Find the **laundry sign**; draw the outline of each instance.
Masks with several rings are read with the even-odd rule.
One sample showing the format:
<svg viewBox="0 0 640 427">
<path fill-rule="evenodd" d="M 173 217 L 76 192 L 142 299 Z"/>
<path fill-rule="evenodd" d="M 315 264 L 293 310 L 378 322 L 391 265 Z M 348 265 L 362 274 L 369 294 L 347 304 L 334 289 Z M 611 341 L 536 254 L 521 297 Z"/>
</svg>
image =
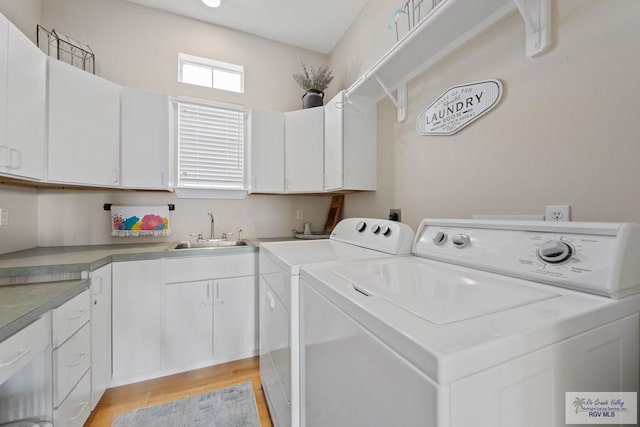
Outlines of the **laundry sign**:
<svg viewBox="0 0 640 427">
<path fill-rule="evenodd" d="M 485 80 L 451 87 L 437 99 L 419 115 L 416 125 L 417 133 L 421 135 L 452 135 L 473 122 L 495 107 L 499 102 L 502 96 L 503 88 L 502 83 L 498 80 Z"/>
</svg>

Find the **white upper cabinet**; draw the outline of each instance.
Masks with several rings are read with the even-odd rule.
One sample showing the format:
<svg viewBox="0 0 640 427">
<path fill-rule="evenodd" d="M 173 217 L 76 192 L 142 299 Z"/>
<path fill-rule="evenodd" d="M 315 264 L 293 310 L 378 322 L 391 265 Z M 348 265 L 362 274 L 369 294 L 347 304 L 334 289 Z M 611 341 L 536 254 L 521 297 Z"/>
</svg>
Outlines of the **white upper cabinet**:
<svg viewBox="0 0 640 427">
<path fill-rule="evenodd" d="M 6 173 L 9 165 L 9 148 L 7 140 L 7 112 L 8 108 L 7 95 L 8 50 L 9 21 L 4 16 L 0 14 L 0 173 Z"/>
<path fill-rule="evenodd" d="M 368 99 L 353 95 L 342 102 L 343 124 L 343 189 L 350 190 L 366 190 L 375 191 L 377 187 L 377 112 L 376 103 Z"/>
<path fill-rule="evenodd" d="M 121 87 L 111 82 L 49 57 L 49 86 L 48 179 L 54 182 L 102 186 L 118 186 L 120 171 L 119 163 L 120 129 L 120 95 Z"/>
<path fill-rule="evenodd" d="M 150 189 L 169 189 L 171 182 L 171 165 L 173 117 L 168 95 L 130 88 L 123 88 L 121 96 L 121 185 L 127 188 Z"/>
<path fill-rule="evenodd" d="M 0 32 L 4 35 L 0 41 L 0 85 L 2 85 L 0 100 L 0 131 L 3 135 L 0 139 L 0 173 L 37 180 L 42 180 L 45 176 L 45 127 L 46 105 L 46 56 L 37 48 L 33 42 L 2 16 L 0 22 Z"/>
<path fill-rule="evenodd" d="M 324 190 L 330 191 L 343 188 L 343 97 L 343 90 L 340 93 L 327 103 L 325 107 L 324 126 Z"/>
<path fill-rule="evenodd" d="M 270 193 L 284 193 L 285 169 L 285 115 L 280 112 L 252 109 L 250 113 L 248 129 L 249 151 L 249 164 L 248 169 L 249 173 L 247 185 L 249 192 Z"/>
<path fill-rule="evenodd" d="M 325 191 L 340 190 L 376 190 L 376 170 L 377 154 L 376 131 L 376 105 L 373 101 L 353 96 L 346 100 L 343 90 L 325 105 L 325 146 L 324 151 Z"/>
<path fill-rule="evenodd" d="M 323 191 L 324 185 L 324 108 L 312 108 L 285 113 L 285 192 L 316 192 Z"/>
</svg>

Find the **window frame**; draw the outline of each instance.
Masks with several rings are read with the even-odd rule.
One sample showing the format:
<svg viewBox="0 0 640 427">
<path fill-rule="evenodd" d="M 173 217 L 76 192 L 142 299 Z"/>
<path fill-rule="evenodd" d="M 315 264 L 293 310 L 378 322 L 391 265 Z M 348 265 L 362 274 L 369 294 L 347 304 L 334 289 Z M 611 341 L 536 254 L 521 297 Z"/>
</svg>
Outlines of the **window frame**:
<svg viewBox="0 0 640 427">
<path fill-rule="evenodd" d="M 185 84 L 213 89 L 220 90 L 233 93 L 244 94 L 244 66 L 192 55 L 179 52 L 178 57 L 178 81 L 183 84 Z M 212 74 L 211 86 L 187 82 L 183 81 L 183 65 L 185 64 L 196 66 L 210 69 Z M 226 88 L 218 87 L 215 86 L 214 72 L 216 70 L 239 75 L 240 79 L 240 87 L 238 91 Z"/>
</svg>

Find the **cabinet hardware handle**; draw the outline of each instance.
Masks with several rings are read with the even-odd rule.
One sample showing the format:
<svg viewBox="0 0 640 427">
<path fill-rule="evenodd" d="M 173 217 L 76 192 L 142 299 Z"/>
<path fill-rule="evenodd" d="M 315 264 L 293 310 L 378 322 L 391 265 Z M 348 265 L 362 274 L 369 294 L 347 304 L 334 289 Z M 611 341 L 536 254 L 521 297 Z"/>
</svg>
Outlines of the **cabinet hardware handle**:
<svg viewBox="0 0 640 427">
<path fill-rule="evenodd" d="M 103 277 L 101 276 L 96 276 L 91 278 L 91 284 L 94 285 L 92 290 L 94 295 L 101 295 L 103 292 Z"/>
<path fill-rule="evenodd" d="M 81 405 L 81 409 L 77 415 L 68 419 L 68 421 L 73 421 L 79 418 L 83 414 L 89 403 L 90 402 L 82 402 Z"/>
<path fill-rule="evenodd" d="M 21 350 L 20 348 L 18 355 L 14 358 L 8 361 L 4 362 L 0 362 L 0 368 L 1 368 L 13 365 L 29 353 L 31 352 L 31 348 L 22 348 Z"/>
<path fill-rule="evenodd" d="M 275 300 L 273 296 L 272 296 L 270 292 L 267 292 L 267 295 L 269 299 L 269 307 L 272 312 L 275 308 Z"/>
<path fill-rule="evenodd" d="M 87 357 L 87 353 L 85 352 L 81 352 L 79 355 L 79 356 L 78 360 L 67 365 L 69 367 L 80 365 L 83 359 Z"/>
<path fill-rule="evenodd" d="M 9 162 L 9 166 L 7 166 L 11 169 L 20 169 L 22 164 L 22 158 L 21 153 L 19 150 L 15 149 L 10 149 Z M 14 153 L 17 160 L 16 164 L 14 164 Z"/>
<path fill-rule="evenodd" d="M 10 151 L 8 146 L 4 145 L 0 145 L 0 152 L 1 154 L 3 150 L 5 152 L 4 157 L 5 155 L 5 162 L 1 163 L 0 166 L 1 167 L 10 167 Z"/>
<path fill-rule="evenodd" d="M 163 172 L 161 172 L 161 185 L 164 186 L 165 184 L 165 173 Z"/>
<path fill-rule="evenodd" d="M 119 182 L 119 178 L 118 176 L 119 172 L 118 168 L 113 168 L 112 173 L 112 182 L 113 184 L 117 184 Z"/>
<path fill-rule="evenodd" d="M 80 310 L 76 312 L 78 313 L 72 316 L 67 318 L 67 320 L 73 320 L 78 319 L 84 316 L 87 312 L 87 310 Z"/>
<path fill-rule="evenodd" d="M 215 292 L 214 305 L 220 305 L 224 304 L 224 301 L 220 299 L 220 289 L 219 282 L 215 281 L 214 283 L 215 287 Z"/>
<path fill-rule="evenodd" d="M 211 283 L 209 282 L 208 281 L 206 291 L 206 295 L 207 301 L 210 301 L 211 299 L 211 293 L 210 289 Z"/>
</svg>

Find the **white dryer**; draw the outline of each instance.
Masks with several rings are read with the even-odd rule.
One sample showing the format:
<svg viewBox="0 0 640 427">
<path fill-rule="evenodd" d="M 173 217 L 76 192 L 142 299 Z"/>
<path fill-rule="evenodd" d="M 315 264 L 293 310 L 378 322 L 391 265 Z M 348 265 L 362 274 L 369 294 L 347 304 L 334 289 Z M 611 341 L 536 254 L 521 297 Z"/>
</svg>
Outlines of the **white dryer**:
<svg viewBox="0 0 640 427">
<path fill-rule="evenodd" d="M 566 400 L 569 392 L 637 392 L 639 375 L 640 249 L 640 226 L 631 224 L 515 222 L 461 220 L 422 220 L 413 248 L 414 257 L 400 257 L 325 266 L 311 266 L 301 269 L 301 361 L 302 417 L 305 427 L 336 426 L 543 427 L 564 426 L 566 413 L 574 409 Z"/>
<path fill-rule="evenodd" d="M 379 259 L 399 255 L 410 255 L 414 236 L 413 230 L 407 225 L 387 220 L 366 218 L 348 218 L 338 223 L 328 239 L 318 240 L 261 243 L 259 251 L 259 287 L 260 375 L 271 417 L 277 427 L 300 426 L 299 355 L 299 271 L 301 266 L 370 259 Z"/>
</svg>

